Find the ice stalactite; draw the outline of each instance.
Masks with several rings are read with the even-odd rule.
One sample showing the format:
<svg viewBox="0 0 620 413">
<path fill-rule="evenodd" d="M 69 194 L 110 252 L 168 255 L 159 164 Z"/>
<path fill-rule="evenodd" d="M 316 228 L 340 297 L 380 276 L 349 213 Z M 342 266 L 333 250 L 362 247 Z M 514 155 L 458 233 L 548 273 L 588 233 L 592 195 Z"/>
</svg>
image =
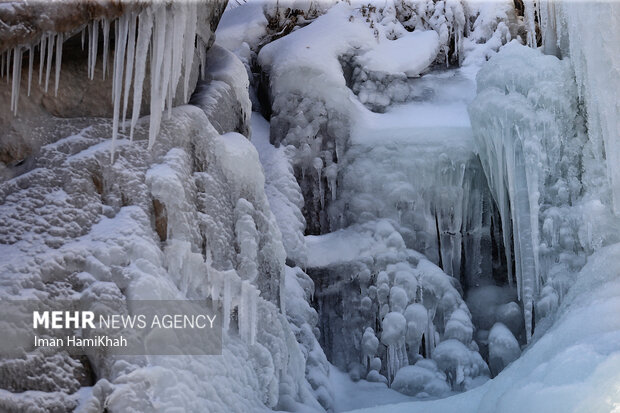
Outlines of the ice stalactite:
<svg viewBox="0 0 620 413">
<path fill-rule="evenodd" d="M 152 10 L 147 8 L 140 13 L 139 18 L 135 60 L 135 68 L 134 89 L 131 124 L 130 131 L 130 140 L 133 140 L 133 133 L 139 117 L 142 98 L 143 86 L 146 68 L 146 63 L 153 25 Z"/>
<path fill-rule="evenodd" d="M 257 304 L 258 290 L 248 281 L 243 281 L 241 284 L 241 293 L 238 306 L 239 336 L 248 344 L 254 344 L 256 339 L 256 320 Z"/>
<path fill-rule="evenodd" d="M 131 88 L 132 77 L 133 73 L 136 48 L 136 39 L 137 17 L 136 13 L 132 12 L 129 20 L 127 46 L 125 77 L 123 100 L 122 125 L 123 131 L 124 133 L 126 125 L 126 117 L 129 99 L 129 91 Z"/>
<path fill-rule="evenodd" d="M 55 96 L 57 96 L 58 92 L 62 60 L 62 46 L 64 39 L 64 33 L 58 33 L 56 37 L 56 45 L 55 68 Z"/>
<path fill-rule="evenodd" d="M 115 142 L 117 138 L 119 125 L 120 109 L 121 97 L 123 85 L 123 75 L 125 60 L 125 53 L 127 45 L 127 41 L 129 24 L 129 20 L 133 18 L 133 14 L 125 14 L 116 20 L 115 33 L 116 44 L 114 58 L 114 70 L 112 91 L 113 107 L 112 147 L 111 154 L 113 161 Z M 125 93 L 127 94 L 129 89 L 127 88 Z"/>
<path fill-rule="evenodd" d="M 527 45 L 531 47 L 536 47 L 537 45 L 536 33 L 537 17 L 540 15 L 537 9 L 538 5 L 538 0 L 523 0 L 524 8 L 524 19 L 526 27 L 527 32 L 526 33 Z"/>
<path fill-rule="evenodd" d="M 52 60 L 53 51 L 56 34 L 52 33 L 48 35 L 47 40 L 46 62 L 45 81 L 45 92 L 48 93 L 50 72 L 51 72 Z M 40 62 L 41 66 L 44 63 Z"/>
<path fill-rule="evenodd" d="M 13 52 L 13 63 L 12 86 L 12 92 L 11 109 L 16 115 L 17 111 L 17 104 L 19 96 L 19 86 L 21 82 L 21 71 L 22 55 L 22 51 L 20 47 L 16 47 Z"/>
<path fill-rule="evenodd" d="M 102 78 L 105 80 L 108 68 L 109 41 L 110 22 L 107 18 L 103 18 L 101 22 L 102 26 L 103 36 L 103 53 L 102 60 L 103 58 L 102 67 Z"/>
<path fill-rule="evenodd" d="M 499 209 L 509 271 L 513 257 L 518 296 L 523 303 L 527 342 L 531 339 L 533 331 L 534 311 L 537 318 L 547 315 L 551 309 L 545 304 L 545 296 L 561 296 L 566 287 L 561 280 L 553 280 L 554 274 L 575 271 L 583 260 L 580 256 L 584 251 L 585 237 L 578 235 L 583 231 L 580 204 L 587 189 L 582 182 L 591 180 L 596 168 L 591 168 L 592 143 L 585 140 L 583 122 L 578 112 L 578 96 L 569 63 L 513 42 L 481 69 L 477 77 L 478 95 L 470 107 L 470 115 L 478 151 L 491 191 Z M 603 215 L 590 218 L 595 221 L 605 219 Z M 585 165 L 582 170 L 575 165 Z"/>
<path fill-rule="evenodd" d="M 90 80 L 94 79 L 94 75 L 96 63 L 96 59 L 98 51 L 99 20 L 94 20 L 88 24 L 89 39 L 88 58 L 88 75 Z"/>
<path fill-rule="evenodd" d="M 30 96 L 31 91 L 32 75 L 33 71 L 34 51 L 34 46 L 30 44 L 29 51 L 29 58 L 28 79 L 28 86 L 27 95 Z"/>
</svg>

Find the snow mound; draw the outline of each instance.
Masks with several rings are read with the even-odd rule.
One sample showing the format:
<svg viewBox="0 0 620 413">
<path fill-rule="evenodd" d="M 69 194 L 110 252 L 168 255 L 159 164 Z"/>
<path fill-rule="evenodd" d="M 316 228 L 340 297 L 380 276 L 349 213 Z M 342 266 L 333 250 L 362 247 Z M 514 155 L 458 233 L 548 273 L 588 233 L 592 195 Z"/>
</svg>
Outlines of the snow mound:
<svg viewBox="0 0 620 413">
<path fill-rule="evenodd" d="M 435 365 L 428 364 L 428 366 L 419 361 L 416 365 L 405 366 L 397 372 L 392 385 L 393 389 L 407 395 L 421 397 L 425 396 L 438 397 L 447 395 L 450 391 L 450 387 L 447 383 L 445 374 L 439 371 Z"/>
<path fill-rule="evenodd" d="M 381 40 L 377 46 L 359 56 L 357 62 L 369 71 L 373 71 L 393 73 L 403 73 L 409 77 L 414 77 L 418 76 L 434 62 L 437 56 L 439 49 L 439 37 L 435 31 L 430 30 L 426 31 L 421 31 L 407 32 L 402 36 L 394 40 Z"/>
</svg>

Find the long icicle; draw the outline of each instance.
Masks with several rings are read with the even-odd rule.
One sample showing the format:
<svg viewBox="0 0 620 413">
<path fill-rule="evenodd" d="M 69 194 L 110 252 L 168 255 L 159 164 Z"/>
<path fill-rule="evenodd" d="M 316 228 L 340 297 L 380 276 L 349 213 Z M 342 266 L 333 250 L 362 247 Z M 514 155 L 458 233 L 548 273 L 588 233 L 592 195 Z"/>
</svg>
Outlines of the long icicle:
<svg viewBox="0 0 620 413">
<path fill-rule="evenodd" d="M 155 138 L 158 133 L 158 126 L 161 119 L 161 105 L 163 100 L 161 83 L 162 71 L 165 49 L 166 19 L 166 7 L 160 7 L 156 12 L 153 32 L 151 62 L 151 102 L 150 106 L 151 110 L 149 130 L 149 134 L 148 149 L 152 148 Z"/>
<path fill-rule="evenodd" d="M 127 110 L 132 79 L 135 55 L 136 37 L 136 27 L 137 17 L 136 13 L 132 12 L 129 23 L 128 31 L 127 50 L 126 61 L 125 78 L 123 102 L 122 129 L 125 133 L 125 127 Z M 136 93 L 134 89 L 134 94 Z"/>
<path fill-rule="evenodd" d="M 106 76 L 108 67 L 108 63 L 109 41 L 109 35 L 110 23 L 108 19 L 104 18 L 102 21 L 103 33 L 104 37 L 103 52 L 103 74 L 102 74 L 104 81 Z"/>
<path fill-rule="evenodd" d="M 8 49 L 7 51 L 6 64 L 6 81 L 8 85 L 10 78 L 10 71 L 11 53 L 11 49 Z"/>
<path fill-rule="evenodd" d="M 151 9 L 145 9 L 139 14 L 138 34 L 136 50 L 135 65 L 134 87 L 132 115 L 130 130 L 130 140 L 133 140 L 133 134 L 140 113 L 144 80 L 146 67 L 146 62 L 153 24 L 153 14 Z"/>
<path fill-rule="evenodd" d="M 113 106 L 113 127 L 112 134 L 111 157 L 112 162 L 114 162 L 115 143 L 118 135 L 118 127 L 120 111 L 120 104 L 123 82 L 123 70 L 125 59 L 125 53 L 127 41 L 128 21 L 129 19 L 127 13 L 116 20 L 116 44 L 114 54 L 113 90 L 113 97 L 114 101 Z M 128 90 L 124 92 L 127 94 Z"/>
<path fill-rule="evenodd" d="M 45 85 L 45 91 L 47 94 L 49 84 L 49 80 L 51 69 L 52 59 L 53 55 L 53 51 L 55 36 L 54 34 L 49 34 L 49 36 L 47 40 L 47 59 Z"/>
<path fill-rule="evenodd" d="M 31 86 L 33 69 L 34 53 L 34 45 L 30 45 L 29 50 L 29 59 L 28 80 L 28 88 L 27 95 L 30 96 L 31 92 Z"/>
<path fill-rule="evenodd" d="M 15 116 L 17 113 L 17 107 L 19 95 L 21 79 L 22 54 L 22 50 L 20 46 L 14 47 L 13 56 L 13 62 L 12 85 L 12 90 L 11 109 Z"/>
<path fill-rule="evenodd" d="M 184 36 L 184 57 L 183 61 L 184 67 L 184 102 L 188 102 L 189 90 L 189 82 L 193 63 L 195 47 L 197 17 L 196 2 L 190 2 L 185 6 L 189 8 L 188 13 L 188 19 L 186 23 L 186 30 Z"/>
<path fill-rule="evenodd" d="M 46 48 L 47 35 L 43 34 L 41 37 L 40 46 L 39 44 L 40 49 L 39 68 L 39 86 L 42 82 L 43 76 L 43 70 L 45 58 Z"/>
<path fill-rule="evenodd" d="M 59 33 L 56 38 L 56 45 L 55 68 L 55 96 L 57 96 L 60 77 L 61 68 L 62 60 L 62 50 L 64 38 L 64 33 Z"/>
</svg>

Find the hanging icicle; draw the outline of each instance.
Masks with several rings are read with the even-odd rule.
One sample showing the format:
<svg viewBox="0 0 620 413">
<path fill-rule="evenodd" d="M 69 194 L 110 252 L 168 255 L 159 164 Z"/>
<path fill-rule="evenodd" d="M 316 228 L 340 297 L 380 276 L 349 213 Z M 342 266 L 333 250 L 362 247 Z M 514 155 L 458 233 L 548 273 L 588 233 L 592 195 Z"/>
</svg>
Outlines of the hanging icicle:
<svg viewBox="0 0 620 413">
<path fill-rule="evenodd" d="M 46 94 L 48 92 L 49 80 L 51 69 L 52 58 L 53 54 L 53 50 L 55 38 L 55 34 L 49 34 L 47 41 L 47 59 L 45 83 L 45 90 Z"/>
<path fill-rule="evenodd" d="M 123 102 L 123 107 L 122 124 L 123 132 L 125 132 L 125 126 L 128 103 L 129 93 L 131 86 L 134 64 L 136 41 L 136 32 L 137 14 L 132 11 L 129 21 L 128 31 L 127 50 L 125 74 L 125 78 Z"/>
<path fill-rule="evenodd" d="M 109 41 L 109 36 L 110 22 L 107 18 L 103 18 L 102 22 L 103 36 L 104 41 L 103 42 L 103 65 L 102 76 L 105 81 L 108 68 L 108 63 Z"/>
<path fill-rule="evenodd" d="M 64 39 L 64 33 L 59 33 L 56 38 L 56 46 L 55 69 L 55 96 L 57 96 L 60 77 L 61 66 L 62 60 L 62 46 Z"/>
<path fill-rule="evenodd" d="M 39 65 L 39 86 L 42 83 L 43 69 L 45 58 L 45 53 L 47 48 L 46 44 L 47 38 L 47 34 L 42 34 L 39 46 L 40 50 Z"/>
<path fill-rule="evenodd" d="M 112 135 L 111 156 L 112 162 L 114 158 L 115 143 L 117 138 L 120 109 L 120 105 L 123 82 L 123 70 L 125 59 L 125 53 L 127 42 L 127 36 L 129 21 L 129 16 L 126 14 L 116 20 L 116 43 L 114 57 L 113 88 L 112 90 L 113 104 L 113 124 Z M 127 89 L 124 93 L 128 93 Z"/>
<path fill-rule="evenodd" d="M 28 80 L 28 86 L 27 95 L 30 96 L 31 90 L 31 85 L 33 68 L 34 54 L 34 45 L 30 45 L 29 50 L 29 59 Z"/>
<path fill-rule="evenodd" d="M 12 85 L 12 90 L 11 109 L 15 116 L 17 113 L 17 106 L 19 95 L 20 86 L 21 80 L 22 52 L 22 50 L 20 46 L 14 48 L 13 53 L 13 62 Z"/>
</svg>

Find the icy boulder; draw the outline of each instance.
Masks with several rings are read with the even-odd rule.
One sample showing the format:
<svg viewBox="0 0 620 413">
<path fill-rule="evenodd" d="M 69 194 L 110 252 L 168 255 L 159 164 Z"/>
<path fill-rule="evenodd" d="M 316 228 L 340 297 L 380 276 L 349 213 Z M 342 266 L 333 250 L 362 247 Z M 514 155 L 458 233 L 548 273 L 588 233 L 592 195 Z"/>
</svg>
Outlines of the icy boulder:
<svg viewBox="0 0 620 413">
<path fill-rule="evenodd" d="M 428 31 L 421 31 L 407 32 L 400 37 L 392 41 L 386 40 L 382 41 L 378 46 L 359 56 L 358 62 L 368 70 L 392 73 L 397 73 L 401 72 L 410 77 L 415 77 L 420 75 L 435 60 L 439 47 L 439 37 L 435 31 L 430 30 Z M 407 52 L 403 54 L 406 49 Z"/>
<path fill-rule="evenodd" d="M 435 363 L 431 360 L 422 360 L 414 365 L 405 366 L 398 371 L 390 388 L 407 395 L 421 397 L 425 396 L 438 397 L 444 396 L 450 392 L 450 387 L 446 381 L 446 375 L 439 371 Z"/>
<path fill-rule="evenodd" d="M 492 328 L 489 333 L 488 341 L 489 343 L 489 366 L 494 376 L 498 374 L 509 364 L 521 355 L 521 350 L 519 344 L 509 329 L 504 324 L 497 322 Z"/>
<path fill-rule="evenodd" d="M 446 374 L 448 381 L 454 390 L 468 390 L 482 384 L 490 375 L 488 367 L 478 352 L 469 348 L 458 340 L 450 339 L 439 343 L 433 354 L 433 359 L 437 364 L 438 368 Z"/>
<path fill-rule="evenodd" d="M 251 105 L 248 94 L 249 80 L 244 66 L 238 58 L 218 44 L 214 44 L 205 55 L 206 66 L 203 70 L 203 80 L 198 83 L 195 91 L 191 98 L 190 103 L 201 107 L 207 114 L 211 122 L 219 133 L 230 131 L 235 131 L 249 137 L 250 133 L 249 127 L 250 123 Z"/>
</svg>

